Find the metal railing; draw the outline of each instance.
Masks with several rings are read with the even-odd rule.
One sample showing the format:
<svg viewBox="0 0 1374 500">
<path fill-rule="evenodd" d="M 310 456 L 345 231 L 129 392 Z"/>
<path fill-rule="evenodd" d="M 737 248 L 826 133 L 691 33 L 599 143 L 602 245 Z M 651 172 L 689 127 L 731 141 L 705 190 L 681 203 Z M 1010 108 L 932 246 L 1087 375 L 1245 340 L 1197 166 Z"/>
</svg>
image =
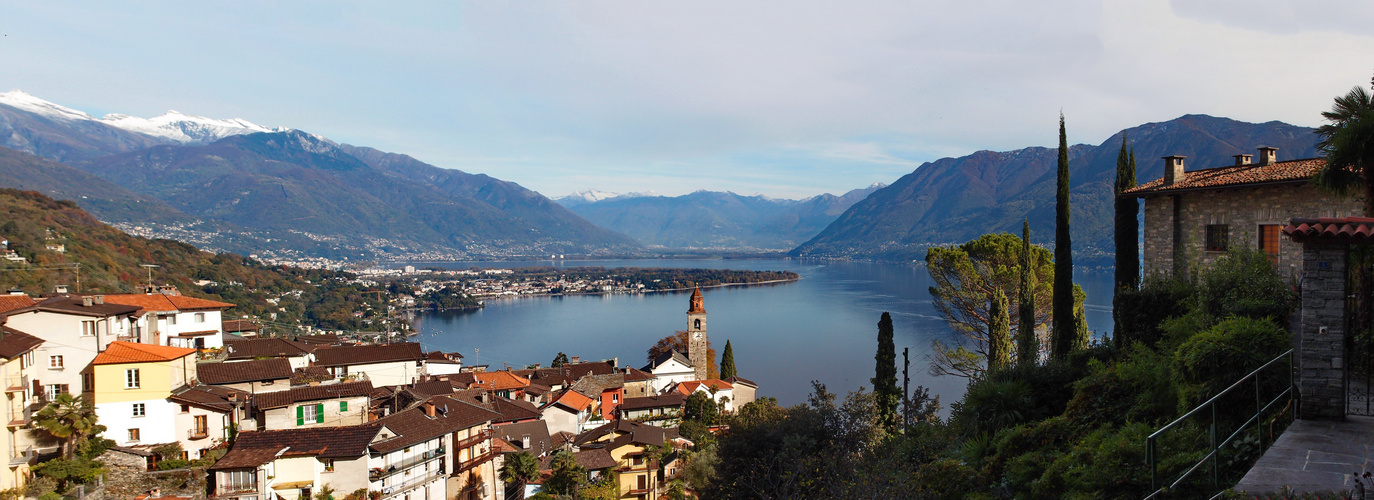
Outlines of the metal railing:
<svg viewBox="0 0 1374 500">
<path fill-rule="evenodd" d="M 421 484 L 433 481 L 437 478 L 443 476 L 443 471 L 435 470 L 410 479 L 398 484 L 381 488 L 381 492 L 385 495 L 403 491 Z"/>
<path fill-rule="evenodd" d="M 188 439 L 192 440 L 203 439 L 208 437 L 208 428 L 194 428 L 187 430 L 187 435 Z"/>
<path fill-rule="evenodd" d="M 1211 462 L 1211 483 L 1214 490 L 1221 491 L 1219 455 L 1222 448 L 1237 438 L 1253 424 L 1261 454 L 1265 448 L 1262 431 L 1263 414 L 1287 398 L 1289 408 L 1294 396 L 1293 350 L 1290 349 L 1267 362 L 1200 405 L 1149 435 L 1146 442 L 1146 457 L 1151 479 L 1151 492 L 1145 499 L 1157 498 L 1169 490 L 1175 489 L 1206 463 Z M 1200 460 L 1189 467 L 1177 479 L 1165 486 L 1160 486 L 1158 469 L 1159 461 L 1157 443 L 1160 436 L 1191 418 L 1200 415 L 1204 409 L 1210 409 L 1209 440 L 1209 451 Z M 1218 441 L 1217 401 L 1244 385 L 1248 380 L 1253 380 L 1255 395 L 1255 412 L 1231 434 L 1223 440 Z M 1286 358 L 1288 371 L 1288 386 L 1267 403 L 1262 404 L 1260 373 Z"/>
<path fill-rule="evenodd" d="M 28 388 L 29 384 L 29 377 L 26 375 L 14 374 L 6 376 L 6 392 L 22 392 Z"/>
<path fill-rule="evenodd" d="M 372 481 L 377 481 L 404 471 L 419 464 L 438 459 L 444 455 L 445 451 L 442 447 L 437 449 L 426 451 L 419 455 L 405 459 L 398 463 L 391 464 L 383 468 L 374 469 L 369 472 L 369 479 Z"/>
</svg>

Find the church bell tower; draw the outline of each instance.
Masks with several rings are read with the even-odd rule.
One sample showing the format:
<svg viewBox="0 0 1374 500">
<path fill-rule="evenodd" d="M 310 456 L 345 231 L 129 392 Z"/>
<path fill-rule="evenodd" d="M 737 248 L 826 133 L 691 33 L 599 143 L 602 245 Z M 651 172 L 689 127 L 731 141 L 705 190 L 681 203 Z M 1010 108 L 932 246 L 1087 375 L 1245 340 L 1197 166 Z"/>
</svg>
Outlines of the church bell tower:
<svg viewBox="0 0 1374 500">
<path fill-rule="evenodd" d="M 688 336 L 687 343 L 688 351 L 687 355 L 692 364 L 695 371 L 696 380 L 707 380 L 708 374 L 709 355 L 708 350 L 709 338 L 707 334 L 707 313 L 704 307 L 704 300 L 699 288 L 695 288 L 691 296 L 688 313 Z"/>
</svg>

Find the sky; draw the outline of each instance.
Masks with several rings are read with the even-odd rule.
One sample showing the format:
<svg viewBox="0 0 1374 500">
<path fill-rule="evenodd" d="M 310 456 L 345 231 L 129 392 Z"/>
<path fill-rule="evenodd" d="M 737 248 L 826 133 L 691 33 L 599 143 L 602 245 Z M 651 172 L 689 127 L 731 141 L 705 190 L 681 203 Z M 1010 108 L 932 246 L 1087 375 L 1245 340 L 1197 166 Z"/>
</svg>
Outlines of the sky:
<svg viewBox="0 0 1374 500">
<path fill-rule="evenodd" d="M 1065 114 L 1070 142 L 1099 144 L 1121 129 L 1195 113 L 1317 127 L 1334 98 L 1374 77 L 1374 1 L 1048 1 L 889 2 L 731 1 L 248 2 L 64 2 L 7 0 L 0 5 L 0 91 L 17 90 L 98 116 L 113 112 L 150 118 L 169 110 L 217 118 L 242 118 L 264 126 L 297 128 L 341 142 L 407 154 L 436 166 L 492 175 L 556 198 L 581 189 L 678 195 L 706 188 L 792 199 L 892 182 L 930 160 L 982 151 L 1056 145 L 1058 115 Z"/>
</svg>

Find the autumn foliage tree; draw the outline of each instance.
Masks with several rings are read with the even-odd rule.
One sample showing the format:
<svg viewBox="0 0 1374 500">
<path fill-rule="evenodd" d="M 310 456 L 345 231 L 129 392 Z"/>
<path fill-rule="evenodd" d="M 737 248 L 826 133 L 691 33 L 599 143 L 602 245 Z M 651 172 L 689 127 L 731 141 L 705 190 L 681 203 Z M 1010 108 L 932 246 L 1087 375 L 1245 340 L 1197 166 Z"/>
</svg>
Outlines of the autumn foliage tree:
<svg viewBox="0 0 1374 500">
<path fill-rule="evenodd" d="M 671 335 L 659 340 L 647 351 L 647 358 L 650 363 L 659 356 L 671 350 L 675 350 L 681 353 L 685 356 L 688 351 L 688 331 L 678 331 Z M 719 378 L 719 369 L 715 360 L 716 356 L 716 350 L 712 347 L 708 338 L 707 343 L 707 351 L 708 365 L 707 370 L 708 378 Z"/>
</svg>

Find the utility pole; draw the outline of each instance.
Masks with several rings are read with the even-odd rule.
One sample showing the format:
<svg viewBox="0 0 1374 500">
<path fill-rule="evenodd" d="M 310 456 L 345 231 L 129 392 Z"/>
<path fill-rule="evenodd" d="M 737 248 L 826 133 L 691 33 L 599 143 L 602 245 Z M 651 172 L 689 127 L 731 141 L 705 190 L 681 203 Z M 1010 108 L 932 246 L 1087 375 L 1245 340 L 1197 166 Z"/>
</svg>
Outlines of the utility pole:
<svg viewBox="0 0 1374 500">
<path fill-rule="evenodd" d="M 148 284 L 145 293 L 152 293 L 153 289 L 153 283 L 151 277 L 151 273 L 154 268 L 160 267 L 159 265 L 151 264 L 141 264 L 140 267 L 147 269 L 147 274 Z"/>
<path fill-rule="evenodd" d="M 909 390 L 909 347 L 905 347 L 903 351 L 904 364 L 903 375 L 903 399 L 902 403 L 903 421 L 903 430 L 908 429 L 910 425 L 909 414 L 910 405 Z"/>
</svg>

